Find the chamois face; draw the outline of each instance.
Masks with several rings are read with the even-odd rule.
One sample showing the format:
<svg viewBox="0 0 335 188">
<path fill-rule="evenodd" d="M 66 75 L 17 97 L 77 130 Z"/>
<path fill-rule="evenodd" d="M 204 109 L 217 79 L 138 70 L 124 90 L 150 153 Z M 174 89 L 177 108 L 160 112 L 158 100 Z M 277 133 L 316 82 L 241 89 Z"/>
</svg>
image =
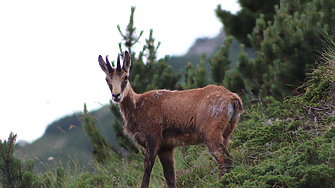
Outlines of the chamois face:
<svg viewBox="0 0 335 188">
<path fill-rule="evenodd" d="M 121 102 L 124 96 L 124 92 L 128 83 L 129 69 L 130 71 L 131 61 L 130 54 L 126 51 L 124 55 L 124 59 L 122 68 L 121 69 L 120 61 L 120 57 L 118 54 L 116 69 L 111 66 L 107 55 L 106 58 L 106 63 L 100 55 L 98 60 L 101 68 L 105 73 L 106 75 L 106 81 L 111 91 L 112 95 L 112 102 L 117 103 Z"/>
</svg>

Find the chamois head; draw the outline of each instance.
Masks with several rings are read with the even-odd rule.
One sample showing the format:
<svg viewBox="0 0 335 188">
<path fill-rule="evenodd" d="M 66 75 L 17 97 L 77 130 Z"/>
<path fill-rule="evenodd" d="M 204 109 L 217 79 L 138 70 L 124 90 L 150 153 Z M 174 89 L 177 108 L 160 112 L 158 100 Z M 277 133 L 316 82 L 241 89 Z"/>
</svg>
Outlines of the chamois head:
<svg viewBox="0 0 335 188">
<path fill-rule="evenodd" d="M 121 69 L 120 60 L 120 55 L 118 55 L 117 60 L 117 64 L 116 68 L 113 68 L 110 63 L 108 59 L 108 56 L 106 56 L 106 63 L 103 59 L 101 55 L 100 55 L 98 59 L 101 69 L 105 72 L 106 76 L 106 81 L 111 91 L 112 95 L 112 101 L 116 103 L 117 103 L 121 102 L 124 96 L 124 92 L 128 82 L 129 73 L 131 65 L 131 55 L 126 51 L 124 55 L 124 59 L 122 68 Z"/>
</svg>

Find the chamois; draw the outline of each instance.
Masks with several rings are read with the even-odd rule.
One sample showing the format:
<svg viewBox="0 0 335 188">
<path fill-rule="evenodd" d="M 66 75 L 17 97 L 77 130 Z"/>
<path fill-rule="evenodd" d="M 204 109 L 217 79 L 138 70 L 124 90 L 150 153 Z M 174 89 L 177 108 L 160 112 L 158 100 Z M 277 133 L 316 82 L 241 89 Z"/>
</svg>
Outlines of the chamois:
<svg viewBox="0 0 335 188">
<path fill-rule="evenodd" d="M 126 51 L 124 55 L 123 66 L 120 65 L 120 55 L 118 55 L 116 68 L 112 67 L 106 55 L 106 63 L 100 55 L 98 59 L 100 67 L 106 75 L 106 80 L 111 92 L 113 102 L 119 104 L 120 110 L 124 121 L 125 133 L 131 135 L 141 147 L 145 148 L 144 173 L 141 187 L 149 187 L 150 176 L 157 154 L 163 167 L 166 182 L 169 187 L 175 187 L 174 158 L 174 148 L 178 146 L 190 145 L 205 144 L 218 163 L 221 174 L 231 171 L 231 156 L 227 150 L 229 142 L 229 138 L 236 126 L 240 116 L 243 112 L 242 102 L 238 95 L 229 91 L 225 88 L 221 86 L 209 85 L 203 88 L 180 91 L 158 90 L 154 90 L 141 94 L 135 93 L 128 81 L 131 64 L 131 55 Z"/>
</svg>

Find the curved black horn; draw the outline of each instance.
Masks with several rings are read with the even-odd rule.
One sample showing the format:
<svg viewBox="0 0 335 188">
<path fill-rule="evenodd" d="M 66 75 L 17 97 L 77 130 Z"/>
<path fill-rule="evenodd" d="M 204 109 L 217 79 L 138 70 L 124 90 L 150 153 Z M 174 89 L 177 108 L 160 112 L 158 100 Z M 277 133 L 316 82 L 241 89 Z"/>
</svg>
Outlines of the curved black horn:
<svg viewBox="0 0 335 188">
<path fill-rule="evenodd" d="M 106 61 L 108 72 L 111 73 L 113 72 L 113 69 L 111 65 L 109 60 L 108 59 L 108 55 L 106 55 Z"/>
<path fill-rule="evenodd" d="M 120 58 L 120 55 L 118 55 L 117 60 L 117 67 L 116 68 L 117 72 L 121 72 Z"/>
</svg>

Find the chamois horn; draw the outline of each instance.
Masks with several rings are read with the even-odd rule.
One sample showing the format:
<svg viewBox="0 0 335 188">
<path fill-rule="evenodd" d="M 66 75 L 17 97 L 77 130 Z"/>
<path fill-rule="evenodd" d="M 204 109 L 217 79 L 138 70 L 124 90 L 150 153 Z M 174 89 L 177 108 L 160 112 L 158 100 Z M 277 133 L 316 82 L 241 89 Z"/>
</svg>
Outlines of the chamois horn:
<svg viewBox="0 0 335 188">
<path fill-rule="evenodd" d="M 118 55 L 117 60 L 117 65 L 116 70 L 117 72 L 121 72 L 120 58 L 120 55 Z"/>
<path fill-rule="evenodd" d="M 113 72 L 113 69 L 111 65 L 109 60 L 108 59 L 108 55 L 106 55 L 106 61 L 108 72 L 111 73 Z"/>
</svg>

